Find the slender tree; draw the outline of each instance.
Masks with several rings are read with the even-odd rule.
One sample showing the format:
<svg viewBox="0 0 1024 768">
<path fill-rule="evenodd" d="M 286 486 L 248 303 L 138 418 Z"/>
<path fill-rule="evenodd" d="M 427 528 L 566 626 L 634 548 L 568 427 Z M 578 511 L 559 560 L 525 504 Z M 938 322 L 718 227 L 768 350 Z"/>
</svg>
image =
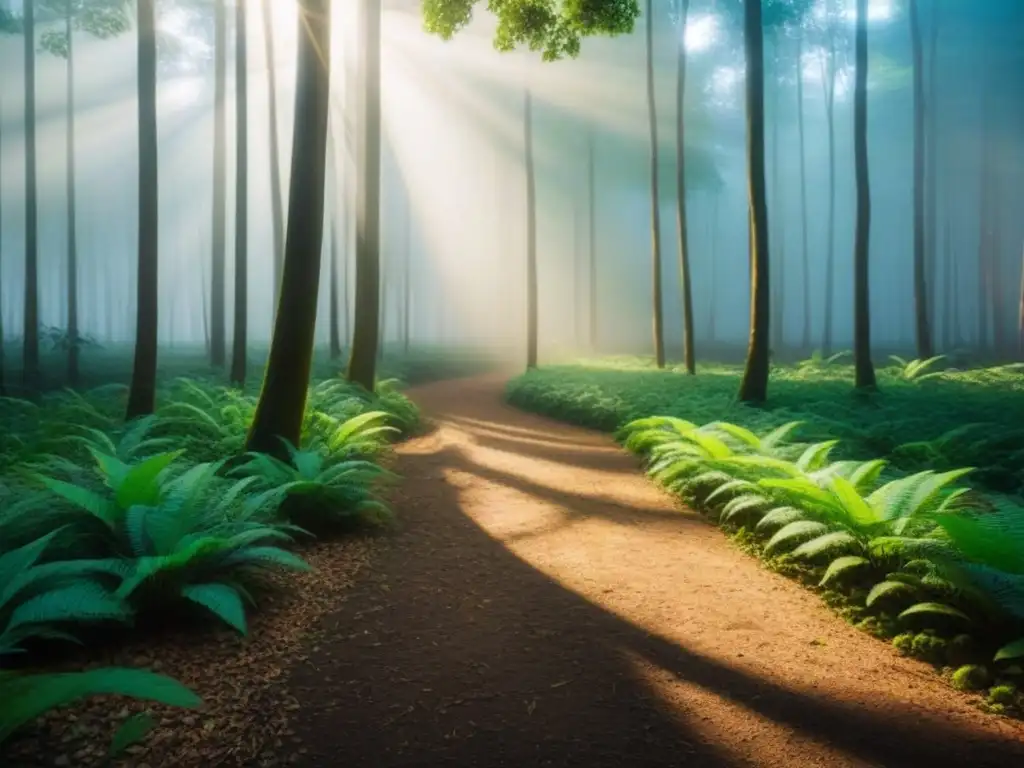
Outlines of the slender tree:
<svg viewBox="0 0 1024 768">
<path fill-rule="evenodd" d="M 696 374 L 695 360 L 694 317 L 692 294 L 692 282 L 689 255 L 689 237 L 688 233 L 685 137 L 685 105 L 687 64 L 685 34 L 689 12 L 690 0 L 679 0 L 679 30 L 677 35 L 676 142 L 677 220 L 677 240 L 683 313 L 683 356 L 687 374 Z"/>
<path fill-rule="evenodd" d="M 837 73 L 837 34 L 835 17 L 836 13 L 832 0 L 826 0 L 826 51 L 822 63 L 822 78 L 828 139 L 828 166 L 829 172 L 826 235 L 824 310 L 822 349 L 824 356 L 830 355 L 832 350 L 833 334 L 835 275 L 836 168 L 835 103 L 835 96 Z"/>
<path fill-rule="evenodd" d="M 158 142 L 156 86 L 157 79 L 156 0 L 138 0 L 137 21 L 137 66 L 139 153 L 139 193 L 136 328 L 134 362 L 126 416 L 131 419 L 154 412 L 158 349 Z"/>
<path fill-rule="evenodd" d="M 598 342 L 598 305 L 596 227 L 596 184 L 595 171 L 594 134 L 592 126 L 587 133 L 588 208 L 588 274 L 589 298 L 588 307 L 589 347 L 592 353 L 596 351 Z"/>
<path fill-rule="evenodd" d="M 235 33 L 236 123 L 235 204 L 234 321 L 230 380 L 238 386 L 244 386 L 247 366 L 248 270 L 247 258 L 248 230 L 248 95 L 247 28 L 246 0 L 235 0 Z"/>
<path fill-rule="evenodd" d="M 37 164 L 35 62 L 35 49 L 36 43 L 34 2 L 25 2 L 23 6 L 24 86 L 25 90 L 24 119 L 25 147 L 25 244 L 23 326 L 23 359 L 22 366 L 23 384 L 26 390 L 32 391 L 38 386 L 39 372 L 39 302 Z"/>
<path fill-rule="evenodd" d="M 271 4 L 272 0 L 261 0 L 262 20 L 265 56 L 267 65 L 269 141 L 269 163 L 273 257 L 273 276 L 275 292 L 279 289 L 283 267 L 284 247 L 284 237 L 283 210 L 280 171 L 280 157 L 277 106 L 275 50 Z"/>
<path fill-rule="evenodd" d="M 772 339 L 771 346 L 776 352 L 780 351 L 783 343 L 783 315 L 784 307 L 783 282 L 785 269 L 784 258 L 785 215 L 782 200 L 782 192 L 779 156 L 780 113 L 779 106 L 780 86 L 778 74 L 779 57 L 778 32 L 771 37 L 771 48 L 770 71 L 767 78 L 768 100 L 768 111 L 771 125 L 770 158 L 769 162 L 771 182 L 770 200 L 775 214 L 770 222 L 769 231 L 770 250 L 773 255 L 773 264 L 771 288 L 772 325 Z"/>
<path fill-rule="evenodd" d="M 299 445 L 312 363 L 317 309 L 315 298 L 319 291 L 323 234 L 326 155 L 330 85 L 330 0 L 299 0 L 296 96 L 284 268 L 271 346 L 262 389 L 247 441 L 247 450 L 288 457 L 283 440 Z"/>
<path fill-rule="evenodd" d="M 804 29 L 797 29 L 796 84 L 798 140 L 800 185 L 801 233 L 802 313 L 801 349 L 805 351 L 811 350 L 811 301 L 808 235 L 808 217 L 806 165 L 803 61 L 804 57 Z"/>
<path fill-rule="evenodd" d="M 380 3 L 373 0 L 362 0 L 360 7 L 362 74 L 364 93 L 362 119 L 356 122 L 357 193 L 356 200 L 355 306 L 351 348 L 347 378 L 372 392 L 375 384 L 377 347 L 379 342 L 380 264 L 380 174 L 381 152 L 380 138 L 381 116 L 380 85 L 380 36 L 381 12 Z"/>
<path fill-rule="evenodd" d="M 226 353 L 226 175 L 227 136 L 226 119 L 227 21 L 226 0 L 214 0 L 214 100 L 213 175 L 212 228 L 210 321 L 211 341 L 210 357 L 213 366 L 224 366 Z"/>
<path fill-rule="evenodd" d="M 524 108 L 523 112 L 524 130 L 524 144 L 526 179 L 527 237 L 527 262 L 526 266 L 527 294 L 527 347 L 526 366 L 528 370 L 536 367 L 538 360 L 538 296 L 536 242 L 536 200 L 532 116 L 532 96 L 529 86 L 524 90 Z"/>
<path fill-rule="evenodd" d="M 914 127 L 913 170 L 913 259 L 915 326 L 915 334 L 918 359 L 932 358 L 934 351 L 930 328 L 926 277 L 925 208 L 925 119 L 923 51 L 918 0 L 909 0 L 909 10 L 913 67 L 913 105 Z"/>
<path fill-rule="evenodd" d="M 854 113 L 854 156 L 856 187 L 856 217 L 854 251 L 854 342 L 855 386 L 859 389 L 871 389 L 876 387 L 875 373 L 871 357 L 869 275 L 869 248 L 871 217 L 871 209 L 867 138 L 867 99 L 868 43 L 867 24 L 868 0 L 857 0 L 856 7 Z"/>
<path fill-rule="evenodd" d="M 978 248 L 977 347 L 984 352 L 989 348 L 989 328 L 992 318 L 992 308 L 989 301 L 991 293 L 991 272 L 989 263 L 993 239 L 991 166 L 992 162 L 990 133 L 992 104 L 991 91 L 992 85 L 988 78 L 983 78 L 980 87 L 981 104 L 980 117 L 982 127 L 978 134 L 980 145 L 979 174 L 979 183 L 980 189 L 978 219 L 979 225 Z"/>
<path fill-rule="evenodd" d="M 3 214 L 2 185 L 0 185 L 0 397 L 5 397 L 7 393 L 6 386 L 6 359 L 5 340 L 4 312 L 3 251 Z M 0 94 L 0 179 L 3 179 L 3 166 L 2 162 L 3 154 L 3 103 L 2 94 Z M 6 18 L 0 20 L 6 21 Z"/>
<path fill-rule="evenodd" d="M 763 402 L 767 397 L 769 370 L 770 306 L 769 236 L 764 143 L 765 124 L 764 103 L 764 37 L 761 2 L 744 2 L 744 42 L 747 71 L 745 90 L 747 135 L 747 163 L 749 206 L 751 302 L 749 340 L 746 363 L 739 391 L 739 400 L 746 402 Z"/>
<path fill-rule="evenodd" d="M 402 338 L 403 352 L 408 354 L 410 346 L 410 337 L 411 325 L 410 321 L 412 296 L 411 291 L 412 207 L 408 187 L 404 187 L 405 211 L 403 238 L 403 271 L 402 286 L 403 290 L 402 309 L 402 327 L 401 334 Z"/>
<path fill-rule="evenodd" d="M 330 194 L 329 207 L 325 216 L 325 225 L 330 231 L 329 248 L 328 302 L 329 306 L 329 355 L 332 360 L 340 358 L 342 351 L 340 324 L 338 273 L 339 250 L 338 229 L 338 218 L 345 215 L 341 204 L 344 197 L 343 187 L 347 180 L 344 174 L 340 173 L 341 159 L 338 152 L 335 134 L 338 123 L 337 112 L 332 110 L 329 120 L 329 128 L 327 140 L 327 149 L 328 167 L 332 173 L 327 182 Z"/>
<path fill-rule="evenodd" d="M 659 369 L 665 366 L 665 347 L 664 343 L 661 246 L 659 191 L 659 162 L 653 57 L 653 19 L 652 0 L 646 0 L 645 14 L 646 26 L 646 71 L 648 122 L 649 126 L 651 230 L 652 267 L 653 338 L 656 364 Z"/>
<path fill-rule="evenodd" d="M 709 278 L 708 295 L 709 299 L 708 326 L 708 340 L 713 343 L 716 338 L 715 292 L 716 288 L 716 267 L 718 252 L 718 222 L 719 196 L 717 192 L 713 197 L 711 218 L 709 226 Z"/>
<path fill-rule="evenodd" d="M 940 21 L 939 3 L 932 2 L 932 8 L 928 58 L 928 92 L 925 111 L 925 140 L 927 156 L 925 161 L 926 197 L 926 257 L 928 276 L 927 281 L 929 306 L 931 310 L 933 327 L 944 321 L 944 314 L 940 315 L 936 297 L 939 237 L 937 216 L 938 202 L 938 147 L 939 135 L 938 104 L 939 84 L 937 76 L 938 48 L 938 36 Z"/>
</svg>

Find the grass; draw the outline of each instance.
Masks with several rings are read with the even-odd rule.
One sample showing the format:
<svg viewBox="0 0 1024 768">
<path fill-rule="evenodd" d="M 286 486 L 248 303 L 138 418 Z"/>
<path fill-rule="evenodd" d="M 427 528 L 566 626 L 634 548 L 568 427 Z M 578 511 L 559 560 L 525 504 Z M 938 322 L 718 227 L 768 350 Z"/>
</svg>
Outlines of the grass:
<svg viewBox="0 0 1024 768">
<path fill-rule="evenodd" d="M 1024 701 L 1016 693 L 1024 667 L 1024 503 L 1016 496 L 1023 482 L 1020 447 L 1023 375 L 1017 366 L 961 371 L 942 370 L 940 361 L 895 361 L 879 375 L 881 391 L 867 396 L 852 393 L 852 372 L 837 360 L 814 358 L 799 365 L 773 370 L 772 399 L 765 407 L 753 408 L 735 402 L 740 369 L 714 366 L 694 378 L 627 359 L 535 370 L 509 383 L 508 399 L 518 406 L 578 424 L 614 432 L 627 448 L 647 458 L 651 477 L 728 531 L 744 550 L 819 592 L 827 603 L 860 628 L 891 641 L 901 651 L 941 667 L 955 688 L 991 688 L 987 705 L 992 712 L 1024 715 Z"/>
</svg>

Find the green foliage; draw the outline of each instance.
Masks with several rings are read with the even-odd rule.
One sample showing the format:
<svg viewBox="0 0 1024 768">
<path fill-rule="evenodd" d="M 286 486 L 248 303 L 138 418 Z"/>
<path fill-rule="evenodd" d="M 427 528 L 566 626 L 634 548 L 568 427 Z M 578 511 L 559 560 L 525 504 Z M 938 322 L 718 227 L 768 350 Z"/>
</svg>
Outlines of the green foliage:
<svg viewBox="0 0 1024 768">
<path fill-rule="evenodd" d="M 506 53 L 522 46 L 541 53 L 546 62 L 579 55 L 581 38 L 588 36 L 629 34 L 641 12 L 637 0 L 488 0 L 486 8 L 498 18 L 493 47 Z M 425 30 L 447 41 L 469 24 L 479 0 L 424 0 L 422 7 Z"/>
<path fill-rule="evenodd" d="M 984 667 L 977 665 L 964 665 L 957 669 L 953 674 L 951 678 L 952 685 L 959 690 L 968 691 L 976 691 L 984 689 L 988 686 L 990 679 L 989 673 Z"/>
</svg>

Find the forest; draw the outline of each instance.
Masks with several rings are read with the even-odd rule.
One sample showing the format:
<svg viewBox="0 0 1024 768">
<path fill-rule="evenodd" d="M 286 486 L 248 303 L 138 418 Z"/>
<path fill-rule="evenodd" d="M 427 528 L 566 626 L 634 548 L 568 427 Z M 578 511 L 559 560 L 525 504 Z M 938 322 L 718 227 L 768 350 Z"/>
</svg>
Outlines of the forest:
<svg viewBox="0 0 1024 768">
<path fill-rule="evenodd" d="M 587 766 L 1008 766 L 1024 761 L 1024 204 L 1024 3 L 1009 0 L 0 0 L 0 712 L 0 766 Z"/>
</svg>

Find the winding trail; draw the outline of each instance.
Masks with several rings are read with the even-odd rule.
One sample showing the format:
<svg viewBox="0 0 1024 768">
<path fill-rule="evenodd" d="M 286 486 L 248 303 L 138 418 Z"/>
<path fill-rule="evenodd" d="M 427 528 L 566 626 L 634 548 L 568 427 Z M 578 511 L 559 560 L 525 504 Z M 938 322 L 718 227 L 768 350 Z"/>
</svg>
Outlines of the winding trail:
<svg viewBox="0 0 1024 768">
<path fill-rule="evenodd" d="M 312 766 L 479 766 L 600 768 L 654 766 L 1024 766 L 1024 724 L 983 714 L 925 667 L 842 622 L 815 597 L 736 549 L 719 531 L 676 504 L 642 475 L 636 462 L 604 436 L 522 413 L 502 403 L 503 379 L 491 376 L 430 384 L 411 393 L 438 428 L 400 447 L 397 470 L 404 477 L 395 504 L 400 526 L 324 626 L 324 639 L 289 681 L 302 709 L 294 721 L 308 750 L 296 764 Z"/>
</svg>

